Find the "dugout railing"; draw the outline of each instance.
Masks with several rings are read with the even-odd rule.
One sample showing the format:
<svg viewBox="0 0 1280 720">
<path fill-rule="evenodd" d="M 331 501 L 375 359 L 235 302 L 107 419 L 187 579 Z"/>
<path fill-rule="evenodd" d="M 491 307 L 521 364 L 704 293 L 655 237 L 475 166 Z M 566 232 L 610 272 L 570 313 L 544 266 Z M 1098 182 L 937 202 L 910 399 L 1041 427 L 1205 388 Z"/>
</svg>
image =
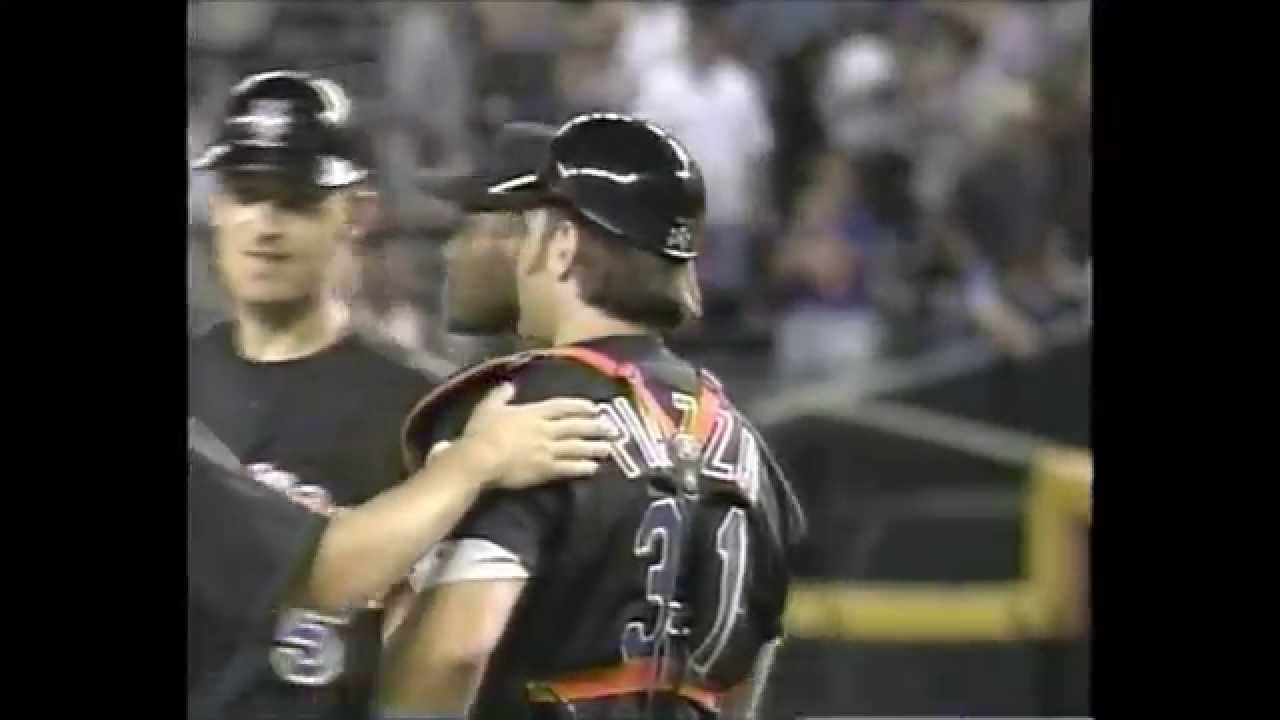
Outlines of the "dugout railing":
<svg viewBox="0 0 1280 720">
<path fill-rule="evenodd" d="M 1086 322 L 1069 319 L 1051 329 L 1051 350 L 1037 362 L 1014 365 L 979 343 L 764 398 L 753 412 L 794 478 L 810 512 L 813 534 L 798 554 L 798 576 L 787 615 L 788 641 L 770 697 L 770 717 L 810 714 L 1059 715 L 1088 713 L 1088 540 L 1093 466 L 1088 448 L 1089 335 Z"/>
</svg>

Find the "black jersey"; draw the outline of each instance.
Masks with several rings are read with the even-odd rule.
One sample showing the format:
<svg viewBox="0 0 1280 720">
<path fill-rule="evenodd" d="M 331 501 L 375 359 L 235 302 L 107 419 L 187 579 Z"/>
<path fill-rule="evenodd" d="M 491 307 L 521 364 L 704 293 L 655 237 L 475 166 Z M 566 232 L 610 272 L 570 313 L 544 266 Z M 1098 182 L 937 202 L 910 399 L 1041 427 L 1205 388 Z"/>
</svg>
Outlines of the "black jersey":
<svg viewBox="0 0 1280 720">
<path fill-rule="evenodd" d="M 311 356 L 281 363 L 253 363 L 235 353 L 230 325 L 222 323 L 195 341 L 191 349 L 189 383 L 190 412 L 219 436 L 259 482 L 315 508 L 360 505 L 405 477 L 398 451 L 399 428 L 404 414 L 433 383 L 355 334 Z M 381 647 L 381 612 L 372 605 L 334 616 L 301 608 L 280 610 L 246 684 L 249 688 L 232 705 L 227 718 L 313 718 L 329 720 L 357 720 L 370 714 Z M 188 644 L 213 668 L 234 651 L 235 640 L 221 618 L 206 615 L 193 631 Z M 227 516 L 222 521 L 233 527 L 240 518 Z"/>
<path fill-rule="evenodd" d="M 309 562 L 327 522 L 326 516 L 311 511 L 237 472 L 234 466 L 218 462 L 198 447 L 188 448 L 188 527 L 187 560 L 190 601 L 232 628 L 250 632 L 268 617 L 283 595 L 290 580 Z M 207 432 L 201 424 L 193 421 L 192 434 Z M 234 525 L 225 520 L 230 517 L 238 519 Z"/>
<path fill-rule="evenodd" d="M 293 579 L 310 563 L 327 522 L 326 516 L 310 511 L 250 478 L 229 451 L 200 423 L 192 419 L 188 457 L 188 524 L 187 555 L 189 640 L 199 639 L 213 624 L 223 632 L 228 646 L 237 648 L 237 655 L 204 652 L 199 643 L 188 643 L 188 716 L 194 720 L 221 718 L 224 706 L 243 687 L 242 670 L 233 669 L 240 656 L 258 655 L 270 640 L 271 618 Z"/>
<path fill-rule="evenodd" d="M 524 579 L 528 582 L 488 669 L 471 717 L 484 720 L 518 717 L 529 683 L 550 682 L 567 675 L 618 666 L 654 655 L 655 626 L 659 613 L 653 598 L 663 584 L 677 584 L 688 609 L 687 670 L 705 687 L 724 691 L 746 678 L 763 644 L 779 636 L 788 580 L 783 547 L 764 517 L 786 524 L 794 503 L 765 459 L 763 440 L 732 407 L 722 407 L 705 446 L 701 473 L 738 485 L 756 509 L 730 503 L 700 503 L 691 511 L 649 482 L 665 463 L 659 432 L 645 420 L 625 384 L 571 358 L 542 357 L 522 365 L 511 377 L 518 388 L 516 402 L 530 402 L 558 396 L 586 397 L 596 401 L 617 432 L 612 459 L 593 478 L 514 492 L 502 490 L 485 495 L 452 533 L 415 571 L 416 588 L 470 579 Z M 674 421 L 691 411 L 698 393 L 697 372 L 651 336 L 612 336 L 580 345 L 639 367 L 658 402 Z M 463 390 L 435 411 L 412 444 L 424 449 L 457 436 L 486 386 Z M 668 538 L 689 532 L 682 569 L 670 562 Z"/>
</svg>

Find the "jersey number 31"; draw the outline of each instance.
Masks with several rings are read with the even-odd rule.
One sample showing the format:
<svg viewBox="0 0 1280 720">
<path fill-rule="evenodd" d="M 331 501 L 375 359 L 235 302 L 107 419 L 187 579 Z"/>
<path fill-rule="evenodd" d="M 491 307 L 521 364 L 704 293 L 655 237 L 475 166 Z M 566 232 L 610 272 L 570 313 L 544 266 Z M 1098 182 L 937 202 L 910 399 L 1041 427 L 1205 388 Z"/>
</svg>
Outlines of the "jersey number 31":
<svg viewBox="0 0 1280 720">
<path fill-rule="evenodd" d="M 671 561 L 672 540 L 680 536 L 683 524 L 692 520 L 683 516 L 675 498 L 657 499 L 649 505 L 637 531 L 634 550 L 637 556 L 650 559 L 646 581 L 646 599 L 657 610 L 653 623 L 631 622 L 626 627 L 621 641 L 624 660 L 654 655 L 658 631 L 662 624 L 674 622 L 665 609 L 676 593 L 679 570 Z M 743 613 L 748 537 L 745 511 L 737 506 L 728 510 L 716 531 L 715 565 L 719 575 L 718 592 L 713 605 L 708 599 L 695 599 L 694 613 L 714 611 L 714 623 L 689 656 L 690 668 L 699 675 L 705 676 L 720 656 Z M 686 549 L 686 555 L 700 550 L 692 547 Z"/>
</svg>

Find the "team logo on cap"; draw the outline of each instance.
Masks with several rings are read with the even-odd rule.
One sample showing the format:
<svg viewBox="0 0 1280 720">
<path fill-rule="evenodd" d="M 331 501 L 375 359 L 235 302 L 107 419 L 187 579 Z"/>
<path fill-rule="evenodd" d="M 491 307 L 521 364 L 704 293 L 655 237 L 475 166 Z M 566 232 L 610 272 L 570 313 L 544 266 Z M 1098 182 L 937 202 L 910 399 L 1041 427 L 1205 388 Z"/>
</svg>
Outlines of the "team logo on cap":
<svg viewBox="0 0 1280 720">
<path fill-rule="evenodd" d="M 669 231 L 665 244 L 665 250 L 669 252 L 688 253 L 692 252 L 693 248 L 693 235 L 692 231 L 688 225 L 681 223 L 673 226 Z"/>
<path fill-rule="evenodd" d="M 251 132 L 257 142 L 266 145 L 278 145 L 292 125 L 291 106 L 289 100 L 273 99 L 256 99 L 251 102 L 248 114 L 236 120 L 248 125 Z"/>
</svg>

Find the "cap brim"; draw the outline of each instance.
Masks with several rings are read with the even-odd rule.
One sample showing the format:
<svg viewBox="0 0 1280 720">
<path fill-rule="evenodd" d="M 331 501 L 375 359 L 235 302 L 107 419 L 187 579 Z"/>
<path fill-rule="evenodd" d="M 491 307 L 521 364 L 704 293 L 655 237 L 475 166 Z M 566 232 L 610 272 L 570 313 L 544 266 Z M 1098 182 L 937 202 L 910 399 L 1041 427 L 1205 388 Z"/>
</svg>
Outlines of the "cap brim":
<svg viewBox="0 0 1280 720">
<path fill-rule="evenodd" d="M 461 175 L 421 174 L 416 185 L 424 192 L 457 205 L 467 212 L 516 211 L 530 209 L 545 201 L 537 175 L 538 169 L 544 162 L 555 134 L 555 128 L 537 123 L 515 122 L 503 125 L 497 132 L 490 154 L 493 163 L 481 171 Z"/>
<path fill-rule="evenodd" d="M 419 178 L 419 186 L 424 192 L 456 205 L 465 212 L 518 212 L 535 208 L 545 203 L 547 196 L 536 175 L 528 174 L 510 178 L 498 178 L 479 175 Z"/>
<path fill-rule="evenodd" d="M 300 165 L 291 158 L 287 160 L 274 148 L 261 148 L 243 147 L 227 144 L 216 144 L 211 146 L 191 164 L 191 169 L 199 171 L 215 171 L 222 170 L 251 173 L 280 173 L 293 174 L 310 181 L 320 187 L 333 188 L 347 187 L 363 181 L 369 176 L 367 170 L 344 158 L 327 155 L 309 158 L 308 167 Z"/>
</svg>

